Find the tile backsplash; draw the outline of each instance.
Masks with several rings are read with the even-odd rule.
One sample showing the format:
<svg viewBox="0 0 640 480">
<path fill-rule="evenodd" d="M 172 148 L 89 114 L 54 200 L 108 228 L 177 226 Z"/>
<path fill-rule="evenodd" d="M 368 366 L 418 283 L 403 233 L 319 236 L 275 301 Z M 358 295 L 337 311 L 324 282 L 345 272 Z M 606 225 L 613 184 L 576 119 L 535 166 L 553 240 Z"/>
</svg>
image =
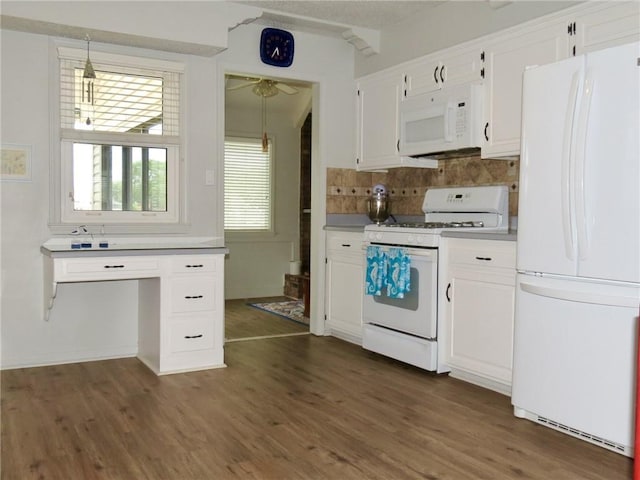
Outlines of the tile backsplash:
<svg viewBox="0 0 640 480">
<path fill-rule="evenodd" d="M 423 215 L 421 208 L 425 191 L 430 187 L 445 186 L 507 185 L 509 189 L 509 204 L 510 216 L 517 216 L 519 160 L 501 160 L 481 159 L 477 156 L 440 160 L 437 169 L 416 168 L 408 167 L 390 169 L 386 172 L 359 172 L 354 169 L 327 168 L 327 214 L 366 214 L 366 200 L 371 194 L 373 185 L 381 183 L 387 187 L 391 197 L 391 212 L 395 215 Z"/>
</svg>

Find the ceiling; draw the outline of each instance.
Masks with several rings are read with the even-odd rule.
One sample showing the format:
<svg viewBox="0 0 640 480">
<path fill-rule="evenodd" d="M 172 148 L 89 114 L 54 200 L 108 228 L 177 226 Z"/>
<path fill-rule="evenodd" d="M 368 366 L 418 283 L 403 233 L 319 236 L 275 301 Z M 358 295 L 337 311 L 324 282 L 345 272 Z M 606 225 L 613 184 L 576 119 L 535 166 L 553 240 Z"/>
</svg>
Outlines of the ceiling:
<svg viewBox="0 0 640 480">
<path fill-rule="evenodd" d="M 265 10 L 314 19 L 328 23 L 368 28 L 378 30 L 402 21 L 418 13 L 446 2 L 434 0 L 393 1 L 377 0 L 324 0 L 318 1 L 282 0 L 280 1 L 240 1 L 234 2 L 258 7 Z"/>
<path fill-rule="evenodd" d="M 289 94 L 279 91 L 276 95 L 268 97 L 266 101 L 268 111 L 272 113 L 286 113 L 294 116 L 301 111 L 305 110 L 311 100 L 312 94 L 312 83 L 280 79 L 286 86 L 295 88 L 297 93 L 293 94 Z M 260 96 L 252 92 L 252 87 L 251 83 L 257 78 L 274 78 L 260 76 L 243 78 L 241 75 L 228 75 L 225 80 L 225 100 L 226 108 L 252 110 L 260 111 L 262 104 L 262 100 Z M 237 88 L 242 85 L 248 85 L 242 88 Z"/>
</svg>

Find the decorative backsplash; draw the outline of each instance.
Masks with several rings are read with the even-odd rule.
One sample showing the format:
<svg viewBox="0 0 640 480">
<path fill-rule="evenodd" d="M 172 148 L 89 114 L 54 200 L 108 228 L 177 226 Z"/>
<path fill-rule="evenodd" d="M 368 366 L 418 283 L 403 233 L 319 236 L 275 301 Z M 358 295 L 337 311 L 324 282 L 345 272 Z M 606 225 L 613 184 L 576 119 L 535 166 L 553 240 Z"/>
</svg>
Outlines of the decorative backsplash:
<svg viewBox="0 0 640 480">
<path fill-rule="evenodd" d="M 366 201 L 371 194 L 372 187 L 379 183 L 386 185 L 391 197 L 391 213 L 398 215 L 422 215 L 421 209 L 425 192 L 429 187 L 448 186 L 508 185 L 509 189 L 509 204 L 510 216 L 517 216 L 518 206 L 518 190 L 519 160 L 501 160 L 481 159 L 477 156 L 441 160 L 437 169 L 416 168 L 408 167 L 389 169 L 387 173 L 373 172 L 359 172 L 354 169 L 327 168 L 327 214 L 367 214 Z"/>
</svg>

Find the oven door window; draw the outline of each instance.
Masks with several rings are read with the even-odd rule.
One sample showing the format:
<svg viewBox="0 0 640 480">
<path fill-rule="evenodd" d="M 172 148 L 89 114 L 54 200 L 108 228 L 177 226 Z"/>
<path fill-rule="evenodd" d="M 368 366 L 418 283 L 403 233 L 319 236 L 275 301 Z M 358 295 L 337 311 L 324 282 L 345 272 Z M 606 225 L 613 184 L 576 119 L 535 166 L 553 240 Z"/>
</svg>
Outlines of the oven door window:
<svg viewBox="0 0 640 480">
<path fill-rule="evenodd" d="M 419 307 L 419 297 L 418 293 L 420 284 L 420 277 L 418 269 L 412 267 L 410 270 L 411 291 L 405 294 L 404 298 L 392 298 L 387 296 L 385 287 L 382 290 L 382 295 L 378 296 L 372 296 L 373 301 L 376 303 L 388 305 L 392 307 L 413 311 L 417 311 Z"/>
</svg>

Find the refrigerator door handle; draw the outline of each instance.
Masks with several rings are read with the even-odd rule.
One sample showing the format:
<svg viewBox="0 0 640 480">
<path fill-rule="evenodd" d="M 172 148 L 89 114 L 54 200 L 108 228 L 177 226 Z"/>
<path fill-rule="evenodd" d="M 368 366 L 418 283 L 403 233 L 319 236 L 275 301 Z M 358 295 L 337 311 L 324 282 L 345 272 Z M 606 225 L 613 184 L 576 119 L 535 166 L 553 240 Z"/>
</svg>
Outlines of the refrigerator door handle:
<svg viewBox="0 0 640 480">
<path fill-rule="evenodd" d="M 587 72 L 583 85 L 582 96 L 580 103 L 580 111 L 577 123 L 576 146 L 576 167 L 574 179 L 576 187 L 575 196 L 575 210 L 577 237 L 577 242 L 579 258 L 583 260 L 587 258 L 589 250 L 589 238 L 587 230 L 587 207 L 585 185 L 585 163 L 587 134 L 591 101 L 594 85 L 592 73 Z"/>
<path fill-rule="evenodd" d="M 574 207 L 572 199 L 572 171 L 574 124 L 581 72 L 577 71 L 573 75 L 570 89 L 569 100 L 565 118 L 562 159 L 561 182 L 562 213 L 563 235 L 567 259 L 574 260 L 576 251 L 575 244 L 574 215 Z"/>
<path fill-rule="evenodd" d="M 582 303 L 637 308 L 640 304 L 640 299 L 636 296 L 608 295 L 606 294 L 597 294 L 593 292 L 586 292 L 540 286 L 524 282 L 520 282 L 520 287 L 523 292 L 546 297 Z"/>
</svg>

